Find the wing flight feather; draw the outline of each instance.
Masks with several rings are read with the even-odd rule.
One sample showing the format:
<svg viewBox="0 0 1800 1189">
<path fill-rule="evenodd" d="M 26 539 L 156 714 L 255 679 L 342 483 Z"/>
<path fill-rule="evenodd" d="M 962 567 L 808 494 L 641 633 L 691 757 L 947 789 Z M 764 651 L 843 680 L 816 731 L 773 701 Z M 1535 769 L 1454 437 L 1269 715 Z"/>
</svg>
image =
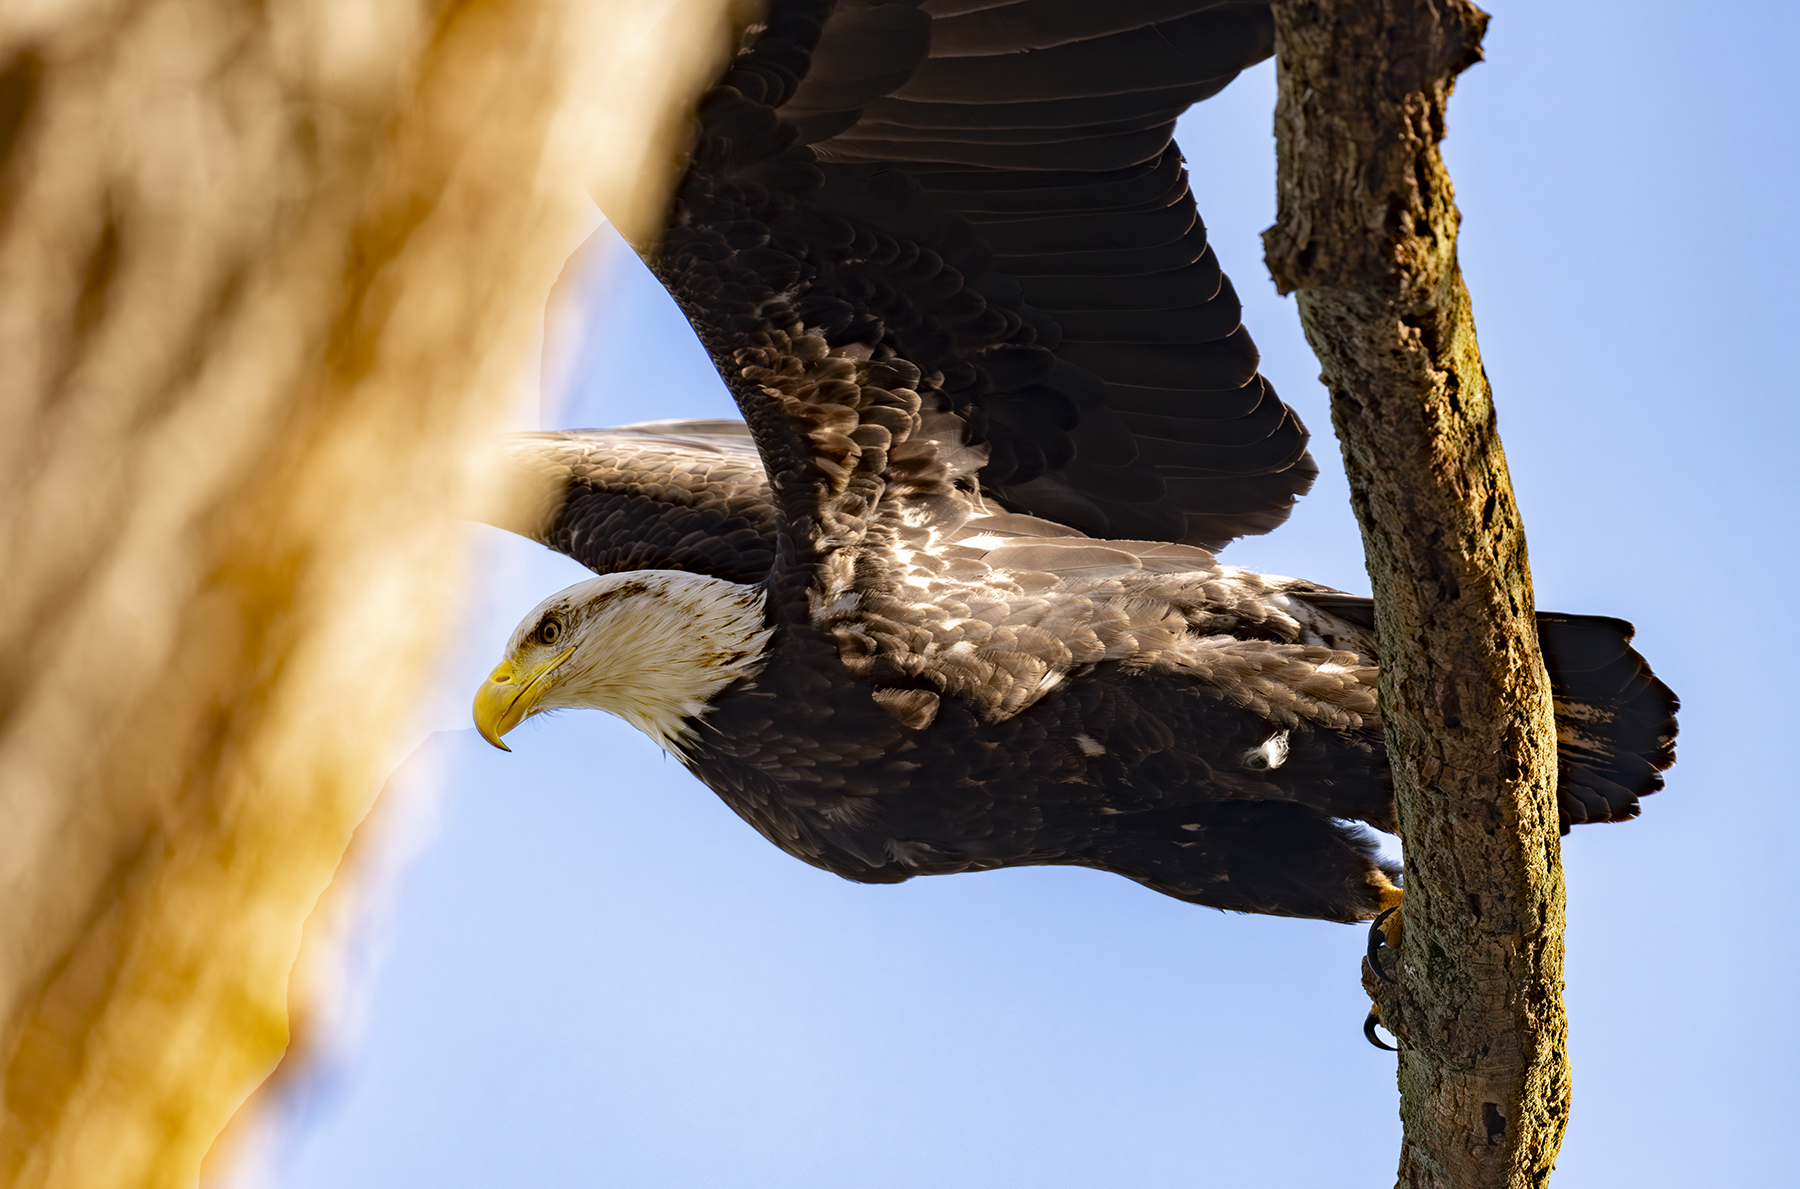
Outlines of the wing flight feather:
<svg viewBox="0 0 1800 1189">
<path fill-rule="evenodd" d="M 978 5 L 777 0 L 699 111 L 698 137 L 663 240 L 648 255 L 713 354 L 763 448 L 780 509 L 801 541 L 817 529 L 841 544 L 846 522 L 825 528 L 840 500 L 897 499 L 870 458 L 920 463 L 896 417 L 957 418 L 960 449 L 980 452 L 980 467 L 961 482 L 1004 507 L 1058 520 L 1093 536 L 1180 541 L 1215 548 L 1235 536 L 1272 529 L 1315 476 L 1304 427 L 1261 377 L 1236 294 L 1218 269 L 1171 138 L 1174 117 L 1271 51 L 1267 5 L 1169 0 L 1100 5 L 1054 0 Z M 827 355 L 883 371 L 869 387 L 909 398 L 821 396 L 809 376 L 843 366 L 779 353 L 817 338 Z M 888 437 L 867 460 L 846 461 L 865 406 Z M 815 489 L 787 504 L 789 482 Z M 776 397 L 775 372 L 795 390 Z"/>
</svg>

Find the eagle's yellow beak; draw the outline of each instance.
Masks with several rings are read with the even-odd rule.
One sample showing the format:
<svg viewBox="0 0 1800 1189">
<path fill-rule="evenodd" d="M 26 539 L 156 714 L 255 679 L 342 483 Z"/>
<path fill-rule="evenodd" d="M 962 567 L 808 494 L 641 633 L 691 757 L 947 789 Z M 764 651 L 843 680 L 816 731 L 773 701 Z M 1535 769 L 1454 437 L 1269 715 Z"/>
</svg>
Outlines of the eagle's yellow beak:
<svg viewBox="0 0 1800 1189">
<path fill-rule="evenodd" d="M 501 738 L 532 712 L 541 698 L 553 673 L 574 653 L 575 647 L 570 647 L 535 666 L 520 669 L 512 660 L 504 661 L 494 669 L 476 694 L 473 705 L 473 718 L 478 731 L 485 740 L 501 750 L 510 751 Z"/>
</svg>

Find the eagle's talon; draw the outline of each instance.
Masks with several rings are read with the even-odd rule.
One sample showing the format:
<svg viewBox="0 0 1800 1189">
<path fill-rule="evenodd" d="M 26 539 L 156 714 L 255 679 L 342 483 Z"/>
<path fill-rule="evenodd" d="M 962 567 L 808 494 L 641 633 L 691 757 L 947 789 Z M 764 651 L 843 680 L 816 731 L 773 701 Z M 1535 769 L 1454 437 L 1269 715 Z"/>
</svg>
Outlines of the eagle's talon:
<svg viewBox="0 0 1800 1189">
<path fill-rule="evenodd" d="M 1387 974 L 1380 961 L 1379 954 L 1383 948 L 1389 948 L 1387 936 L 1381 927 L 1385 921 L 1399 911 L 1398 907 L 1386 909 L 1377 916 L 1371 924 L 1367 946 L 1367 961 L 1378 979 L 1391 985 L 1397 981 Z"/>
<path fill-rule="evenodd" d="M 1365 1037 L 1373 1046 L 1385 1051 L 1398 1052 L 1398 1047 L 1389 1045 L 1382 1041 L 1376 1033 L 1376 1029 L 1380 1022 L 1379 1015 L 1379 1008 L 1372 1005 L 1363 1025 L 1363 1033 Z"/>
</svg>

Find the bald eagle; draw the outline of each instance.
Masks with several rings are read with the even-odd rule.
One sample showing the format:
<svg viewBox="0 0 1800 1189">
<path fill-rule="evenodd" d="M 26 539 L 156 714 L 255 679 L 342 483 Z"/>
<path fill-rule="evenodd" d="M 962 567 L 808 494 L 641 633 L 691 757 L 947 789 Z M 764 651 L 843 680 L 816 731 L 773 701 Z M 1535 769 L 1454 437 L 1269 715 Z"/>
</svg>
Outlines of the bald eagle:
<svg viewBox="0 0 1800 1189">
<path fill-rule="evenodd" d="M 680 422 L 514 437 L 504 451 L 533 500 L 512 527 L 584 563 L 599 575 L 547 599 L 521 622 L 475 701 L 476 726 L 492 744 L 530 715 L 564 707 L 608 710 L 645 731 L 779 848 L 858 882 L 1046 863 L 1099 867 L 1186 901 L 1231 910 L 1347 921 L 1370 919 L 1398 902 L 1397 874 L 1365 827 L 1394 829 L 1393 791 L 1376 703 L 1377 654 L 1369 599 L 1221 564 L 1212 552 L 1233 538 L 1277 527 L 1316 474 L 1303 425 L 1261 376 L 1236 296 L 1208 246 L 1171 133 L 1181 112 L 1272 52 L 1268 6 L 1212 0 L 900 0 L 776 0 L 698 107 L 685 171 L 658 242 L 640 249 L 692 322 L 744 413 L 744 423 Z M 1617 619 L 1543 614 L 1539 626 L 1559 713 L 1563 823 L 1626 820 L 1673 760 L 1675 699 L 1629 646 L 1631 627 Z"/>
</svg>

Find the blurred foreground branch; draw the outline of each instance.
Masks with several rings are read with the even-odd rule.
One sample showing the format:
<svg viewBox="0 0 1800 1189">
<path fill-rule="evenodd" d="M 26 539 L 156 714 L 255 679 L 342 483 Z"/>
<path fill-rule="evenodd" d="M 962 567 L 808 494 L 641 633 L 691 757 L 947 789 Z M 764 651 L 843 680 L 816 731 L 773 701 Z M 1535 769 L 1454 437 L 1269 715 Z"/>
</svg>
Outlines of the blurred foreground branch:
<svg viewBox="0 0 1800 1189">
<path fill-rule="evenodd" d="M 631 236 L 659 215 L 673 165 L 651 152 L 730 44 L 725 0 L 424 4 L 289 0 L 249 6 L 219 0 L 16 5 L 0 13 L 0 624 L 0 1183 L 22 1186 L 192 1186 L 208 1147 L 289 1042 L 288 984 L 306 921 L 401 744 L 399 734 L 464 577 L 454 515 L 483 494 L 471 459 L 519 395 L 547 293 L 597 190 Z"/>
<path fill-rule="evenodd" d="M 1404 932 L 1394 990 L 1376 984 L 1383 1022 L 1398 1036 L 1404 1141 L 1398 1183 L 1408 1189 L 1540 1186 L 1547 1183 L 1566 1124 L 1569 1096 L 1562 989 L 1564 905 L 1556 801 L 1556 736 L 1538 642 L 1525 544 L 1455 251 L 1459 216 L 1438 147 L 1455 76 L 1477 60 L 1486 15 L 1464 0 L 1286 0 L 1277 5 L 1279 220 L 1265 236 L 1269 265 L 1282 291 L 1297 291 L 1302 321 L 1323 368 L 1374 588 L 1382 672 L 1382 705 L 1405 851 Z"/>
</svg>

